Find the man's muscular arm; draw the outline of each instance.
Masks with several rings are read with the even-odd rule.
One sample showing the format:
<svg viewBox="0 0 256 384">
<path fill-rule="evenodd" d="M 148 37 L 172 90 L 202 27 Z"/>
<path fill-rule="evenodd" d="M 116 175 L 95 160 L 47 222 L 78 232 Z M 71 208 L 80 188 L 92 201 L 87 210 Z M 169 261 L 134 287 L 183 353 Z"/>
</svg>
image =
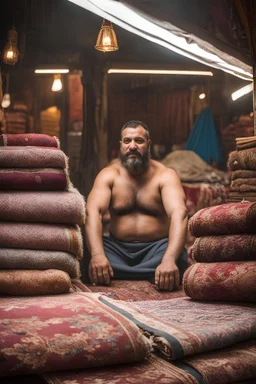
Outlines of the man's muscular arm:
<svg viewBox="0 0 256 384">
<path fill-rule="evenodd" d="M 85 229 L 87 245 L 91 255 L 91 260 L 89 266 L 89 277 L 92 283 L 96 285 L 100 284 L 104 284 L 108 285 L 113 275 L 113 271 L 107 258 L 104 252 L 102 237 L 103 233 L 102 226 L 102 217 L 109 207 L 111 199 L 111 190 L 116 172 L 117 171 L 109 166 L 101 171 L 96 178 L 92 189 L 88 197 L 86 208 L 86 218 Z"/>
<path fill-rule="evenodd" d="M 178 268 L 176 263 L 184 247 L 187 233 L 188 218 L 185 200 L 185 195 L 179 178 L 175 171 L 171 169 L 166 169 L 161 176 L 161 182 L 160 186 L 163 205 L 170 220 L 169 234 L 168 239 L 168 245 L 162 260 L 161 264 L 157 267 L 155 275 L 155 284 L 162 290 L 171 290 L 179 288 L 180 282 L 180 277 Z"/>
</svg>

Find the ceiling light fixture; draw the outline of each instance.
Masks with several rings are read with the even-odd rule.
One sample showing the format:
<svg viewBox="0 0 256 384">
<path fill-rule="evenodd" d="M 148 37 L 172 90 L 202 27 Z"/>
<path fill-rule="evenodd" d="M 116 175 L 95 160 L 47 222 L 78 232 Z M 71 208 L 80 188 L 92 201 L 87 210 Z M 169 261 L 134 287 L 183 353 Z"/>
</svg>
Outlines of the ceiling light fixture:
<svg viewBox="0 0 256 384">
<path fill-rule="evenodd" d="M 62 88 L 61 75 L 59 74 L 55 74 L 54 77 L 54 79 L 51 90 L 54 92 L 57 92 L 62 90 Z"/>
<path fill-rule="evenodd" d="M 69 69 L 37 69 L 33 72 L 35 73 L 40 74 L 62 74 L 69 73 Z"/>
<path fill-rule="evenodd" d="M 253 90 L 253 83 L 251 83 L 239 89 L 231 94 L 231 97 L 233 101 L 234 101 L 243 96 L 249 93 Z"/>
<path fill-rule="evenodd" d="M 11 100 L 9 92 L 9 73 L 7 73 L 6 76 L 6 91 L 3 97 L 1 104 L 2 108 L 8 108 L 10 106 L 11 102 Z"/>
<path fill-rule="evenodd" d="M 192 75 L 209 76 L 213 76 L 213 73 L 209 71 L 199 71 L 179 70 L 165 70 L 145 69 L 109 69 L 107 73 L 110 74 L 162 74 L 169 75 L 167 74 L 174 75 Z"/>
<path fill-rule="evenodd" d="M 10 95 L 9 93 L 5 93 L 2 100 L 1 106 L 4 108 L 8 108 L 10 106 L 11 102 Z"/>
<path fill-rule="evenodd" d="M 107 52 L 115 51 L 119 49 L 119 47 L 117 41 L 116 35 L 111 22 L 103 18 L 103 22 L 97 38 L 97 43 L 96 41 L 95 49 L 100 51 Z"/>
<path fill-rule="evenodd" d="M 8 32 L 8 40 L 3 50 L 2 55 L 2 59 L 5 64 L 11 65 L 15 65 L 18 60 L 19 52 L 17 46 L 18 39 L 18 35 L 16 30 L 13 26 Z"/>
<path fill-rule="evenodd" d="M 120 1 L 108 0 L 68 0 L 73 3 L 98 15 L 103 18 L 106 17 L 112 22 L 124 29 L 135 34 L 191 59 L 212 67 L 220 69 L 226 72 L 246 80 L 252 80 L 252 66 L 247 64 L 233 56 L 228 55 L 222 50 L 215 47 L 203 39 L 184 32 L 184 30 L 180 28 L 178 23 L 174 25 L 168 22 L 164 23 L 166 28 L 160 26 L 160 20 L 152 18 L 148 19 L 148 15 L 137 11 Z M 190 35 L 193 42 L 190 42 Z"/>
<path fill-rule="evenodd" d="M 201 93 L 200 95 L 199 93 L 199 99 L 202 100 L 206 98 L 206 94 L 205 93 Z"/>
</svg>

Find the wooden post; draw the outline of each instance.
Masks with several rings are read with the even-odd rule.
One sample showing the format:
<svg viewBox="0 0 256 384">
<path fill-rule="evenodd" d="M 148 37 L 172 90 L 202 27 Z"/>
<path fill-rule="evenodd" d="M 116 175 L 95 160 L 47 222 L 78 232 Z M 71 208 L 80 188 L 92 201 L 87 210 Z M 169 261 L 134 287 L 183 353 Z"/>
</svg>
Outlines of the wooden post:
<svg viewBox="0 0 256 384">
<path fill-rule="evenodd" d="M 254 120 L 254 134 L 256 137 L 256 67 L 254 67 L 253 70 L 253 104 Z"/>
</svg>

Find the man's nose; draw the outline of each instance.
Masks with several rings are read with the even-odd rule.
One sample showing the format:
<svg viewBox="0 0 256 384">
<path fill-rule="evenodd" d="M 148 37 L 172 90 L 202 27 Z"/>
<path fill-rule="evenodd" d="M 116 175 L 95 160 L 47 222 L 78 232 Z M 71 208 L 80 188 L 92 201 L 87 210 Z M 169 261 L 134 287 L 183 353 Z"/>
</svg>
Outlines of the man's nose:
<svg viewBox="0 0 256 384">
<path fill-rule="evenodd" d="M 137 146 L 135 141 L 131 141 L 130 144 L 130 149 L 136 149 L 137 147 Z"/>
</svg>

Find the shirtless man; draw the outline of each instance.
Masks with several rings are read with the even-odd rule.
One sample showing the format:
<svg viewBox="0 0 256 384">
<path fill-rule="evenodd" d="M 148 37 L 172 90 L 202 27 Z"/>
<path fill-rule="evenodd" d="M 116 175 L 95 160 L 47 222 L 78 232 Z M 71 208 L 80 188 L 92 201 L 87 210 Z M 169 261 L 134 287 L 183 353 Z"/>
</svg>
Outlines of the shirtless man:
<svg viewBox="0 0 256 384">
<path fill-rule="evenodd" d="M 88 197 L 86 209 L 86 238 L 91 257 L 89 268 L 89 278 L 94 285 L 109 285 L 111 278 L 124 279 L 152 280 L 160 290 L 170 290 L 179 288 L 181 275 L 187 267 L 187 256 L 184 246 L 186 237 L 188 220 L 184 192 L 179 178 L 175 171 L 154 160 L 150 159 L 150 147 L 151 141 L 147 126 L 143 122 L 134 120 L 125 124 L 121 130 L 120 153 L 120 159 L 115 163 L 103 169 L 97 176 L 93 187 Z M 108 211 L 110 215 L 110 237 L 103 236 L 102 217 Z"/>
</svg>

